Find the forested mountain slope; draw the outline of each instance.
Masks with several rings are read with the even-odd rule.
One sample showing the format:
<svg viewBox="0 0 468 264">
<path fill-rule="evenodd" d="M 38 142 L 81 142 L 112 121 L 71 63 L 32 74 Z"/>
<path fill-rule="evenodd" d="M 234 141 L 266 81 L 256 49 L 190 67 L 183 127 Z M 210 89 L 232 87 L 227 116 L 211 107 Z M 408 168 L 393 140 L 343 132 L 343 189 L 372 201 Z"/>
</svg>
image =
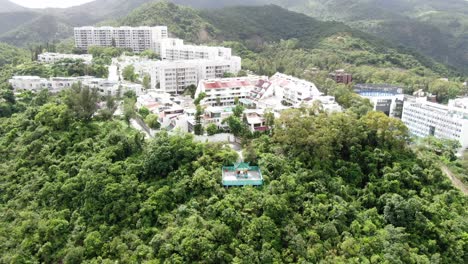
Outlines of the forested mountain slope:
<svg viewBox="0 0 468 264">
<path fill-rule="evenodd" d="M 329 114 L 297 109 L 286 113 L 277 122 L 272 137 L 266 135 L 252 141 L 248 160 L 262 168 L 265 185 L 259 188 L 243 187 L 226 189 L 221 186 L 221 167 L 235 161 L 238 155 L 228 147 L 193 142 L 192 136 L 159 134 L 152 141 L 145 141 L 143 135 L 118 120 L 99 121 L 99 115 L 90 120 L 88 108 L 79 107 L 89 93 L 67 91 L 55 97 L 43 92 L 37 95 L 24 94 L 15 98 L 11 93 L 2 93 L 2 103 L 11 103 L 18 113 L 0 119 L 0 227 L 0 262 L 8 263 L 31 262 L 56 263 L 162 263 L 299 263 L 465 263 L 468 259 L 466 238 L 468 230 L 467 198 L 453 188 L 431 159 L 418 159 L 407 146 L 408 135 L 405 126 L 399 121 L 374 112 L 357 114 L 352 112 Z M 86 118 L 80 114 L 87 110 Z"/>
<path fill-rule="evenodd" d="M 407 46 L 417 50 L 442 62 L 461 68 L 466 72 L 468 71 L 468 1 L 462 0 L 433 0 L 429 1 L 421 0 L 360 0 L 356 1 L 336 0 L 327 1 L 315 0 L 275 0 L 271 1 L 265 0 L 269 3 L 273 2 L 287 8 L 307 14 L 320 19 L 342 21 L 354 27 L 368 32 L 399 45 Z"/>
<path fill-rule="evenodd" d="M 198 8 L 210 8 L 212 13 L 217 13 L 213 8 L 238 5 L 258 5 L 274 3 L 289 9 L 307 14 L 320 19 L 342 21 L 358 29 L 371 33 L 396 45 L 403 46 L 435 59 L 441 63 L 447 64 L 457 68 L 461 72 L 468 72 L 468 20 L 467 16 L 468 2 L 461 0 L 452 0 L 448 1 L 438 0 L 425 1 L 419 0 L 364 0 L 353 1 L 335 0 L 328 1 L 310 0 L 262 0 L 250 1 L 200 0 L 196 1 L 178 0 L 171 0 L 173 2 Z M 70 34 L 72 26 L 95 24 L 101 22 L 126 16 L 134 9 L 146 3 L 155 3 L 160 1 L 142 0 L 97 0 L 80 6 L 63 9 L 32 10 L 30 19 L 21 13 L 9 14 L 7 18 L 0 15 L 0 20 L 10 21 L 0 25 L 0 41 L 24 45 L 48 39 L 51 41 L 60 39 L 65 31 Z M 39 38 L 34 32 L 37 28 L 33 28 L 35 24 L 46 25 L 37 21 L 38 14 L 47 16 L 54 25 L 50 25 L 56 32 L 42 30 Z M 13 35 L 20 35 L 16 39 Z"/>
<path fill-rule="evenodd" d="M 129 16 L 112 23 L 119 25 L 155 25 L 168 24 L 171 32 L 193 43 L 210 43 L 214 45 L 225 45 L 234 48 L 235 53 L 243 58 L 243 67 L 259 74 L 271 75 L 278 71 L 309 79 L 324 86 L 325 77 L 329 71 L 344 68 L 353 73 L 357 82 L 389 83 L 399 84 L 408 88 L 407 93 L 420 88 L 438 94 L 442 92 L 433 88 L 432 82 L 443 76 L 456 76 L 454 72 L 444 66 L 416 53 L 395 47 L 370 35 L 351 28 L 339 22 L 322 22 L 302 14 L 292 12 L 274 5 L 246 7 L 232 7 L 216 10 L 205 10 L 199 11 L 165 2 L 146 4 L 132 12 Z M 454 94 L 462 94 L 461 81 L 457 83 L 450 83 L 446 87 L 453 87 Z M 446 93 L 443 97 L 447 98 L 447 88 L 442 93 Z M 315 74 L 318 67 L 320 74 Z"/>
<path fill-rule="evenodd" d="M 0 13 L 15 12 L 21 11 L 25 11 L 27 9 L 10 1 L 6 0 L 0 0 Z"/>
</svg>

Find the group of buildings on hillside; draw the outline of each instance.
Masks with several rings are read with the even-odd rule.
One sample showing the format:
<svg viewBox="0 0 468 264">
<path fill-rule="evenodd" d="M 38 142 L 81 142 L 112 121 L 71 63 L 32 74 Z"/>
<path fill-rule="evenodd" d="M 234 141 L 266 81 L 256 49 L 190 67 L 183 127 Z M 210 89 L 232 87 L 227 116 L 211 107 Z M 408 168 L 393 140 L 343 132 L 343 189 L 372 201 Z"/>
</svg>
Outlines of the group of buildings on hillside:
<svg viewBox="0 0 468 264">
<path fill-rule="evenodd" d="M 15 90 L 23 89 L 35 91 L 48 88 L 51 92 L 57 92 L 78 82 L 97 89 L 103 94 L 115 95 L 130 90 L 135 91 L 138 96 L 138 107 L 146 107 L 159 116 L 161 125 L 170 129 L 178 128 L 184 131 L 192 132 L 195 124 L 195 107 L 191 98 L 181 95 L 188 86 L 197 86 L 195 97 L 203 93 L 207 96 L 200 102 L 204 107 L 202 118 L 202 125 L 215 124 L 221 128 L 225 125 L 221 122 L 232 114 L 235 100 L 246 106 L 243 119 L 252 132 L 268 130 L 265 118 L 265 113 L 273 113 L 276 117 L 285 109 L 305 106 L 320 102 L 323 109 L 330 112 L 341 111 L 341 107 L 335 101 L 334 97 L 322 95 L 313 83 L 290 76 L 278 73 L 270 77 L 265 76 L 227 77 L 237 75 L 241 69 L 241 57 L 233 56 L 230 48 L 186 45 L 182 39 L 170 38 L 166 26 L 158 27 L 85 27 L 75 28 L 75 43 L 77 48 L 85 50 L 92 46 L 112 46 L 129 49 L 137 53 L 147 50 L 152 50 L 161 56 L 161 60 L 150 60 L 137 56 L 123 56 L 113 59 L 112 64 L 109 68 L 109 79 L 103 79 L 86 76 L 80 77 L 60 77 L 45 79 L 34 76 L 15 76 L 9 81 Z M 464 148 L 468 148 L 468 99 L 451 100 L 448 105 L 441 105 L 421 97 L 404 96 L 403 87 L 387 85 L 359 84 L 354 86 L 354 91 L 361 96 L 369 99 L 374 106 L 374 110 L 383 112 L 389 116 L 401 119 L 407 126 L 412 134 L 419 137 L 430 136 L 458 140 Z M 91 64 L 92 55 L 80 55 L 45 53 L 38 56 L 38 61 L 45 63 L 52 63 L 65 59 L 79 59 Z M 144 76 L 150 76 L 151 84 L 148 90 L 143 89 L 142 85 L 123 81 L 123 70 L 129 65 L 133 66 L 141 81 Z M 353 82 L 352 75 L 341 69 L 330 74 L 330 78 L 339 83 L 349 84 Z"/>
<path fill-rule="evenodd" d="M 380 111 L 391 117 L 397 118 L 402 120 L 408 128 L 411 134 L 417 137 L 421 137 L 434 136 L 438 138 L 447 139 L 458 141 L 463 149 L 468 149 L 468 97 L 452 100 L 446 105 L 435 102 L 434 98 L 418 91 L 411 96 L 403 94 L 403 87 L 388 85 L 364 84 L 359 84 L 354 86 L 354 91 L 360 95 L 370 100 L 374 107 L 374 111 Z"/>
<path fill-rule="evenodd" d="M 98 78 L 91 76 L 69 77 L 51 77 L 47 79 L 36 76 L 14 76 L 8 81 L 15 91 L 24 90 L 35 92 L 46 89 L 52 93 L 57 93 L 67 88 L 71 88 L 73 84 L 81 83 L 83 86 L 87 86 L 94 89 L 97 89 L 100 94 L 103 95 L 122 96 L 126 91 L 133 91 L 137 94 L 141 94 L 143 89 L 142 85 L 134 83 L 122 81 L 117 82 L 102 78 Z"/>
</svg>

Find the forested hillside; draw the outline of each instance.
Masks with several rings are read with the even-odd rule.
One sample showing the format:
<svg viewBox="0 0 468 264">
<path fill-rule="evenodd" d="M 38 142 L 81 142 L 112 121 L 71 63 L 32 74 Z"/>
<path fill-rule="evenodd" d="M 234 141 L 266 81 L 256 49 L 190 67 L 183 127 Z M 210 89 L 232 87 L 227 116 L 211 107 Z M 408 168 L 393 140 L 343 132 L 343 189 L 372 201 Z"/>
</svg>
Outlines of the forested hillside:
<svg viewBox="0 0 468 264">
<path fill-rule="evenodd" d="M 326 1 L 318 0 L 265 0 L 265 3 L 275 3 L 292 10 L 304 13 L 320 19 L 342 21 L 358 29 L 366 31 L 398 45 L 408 46 L 441 62 L 461 68 L 464 72 L 468 72 L 468 15 L 468 2 L 464 0 L 371 0 L 359 0 L 355 1 L 337 0 Z"/>
<path fill-rule="evenodd" d="M 19 11 L 23 11 L 27 9 L 10 1 L 6 0 L 0 0 L 0 13 L 15 12 Z"/>
<path fill-rule="evenodd" d="M 214 11 L 210 10 L 199 11 L 165 2 L 142 5 L 128 16 L 114 23 L 122 25 L 158 25 L 167 23 L 171 32 L 178 37 L 182 37 L 193 43 L 208 43 L 232 47 L 237 55 L 243 57 L 243 67 L 259 74 L 271 75 L 278 71 L 315 81 L 322 90 L 332 89 L 335 84 L 325 81 L 329 71 L 343 68 L 353 73 L 357 82 L 390 83 L 403 85 L 408 93 L 420 89 L 432 92 L 445 101 L 449 98 L 466 93 L 463 89 L 461 78 L 451 78 L 453 82 L 441 84 L 436 80 L 445 76 L 457 76 L 456 72 L 419 54 L 403 49 L 396 48 L 368 34 L 354 30 L 344 24 L 335 22 L 322 22 L 307 16 L 272 5 L 256 7 L 230 7 Z"/>
<path fill-rule="evenodd" d="M 435 65 L 432 70 L 419 58 L 376 43 L 373 39 L 335 23 L 324 23 L 271 6 L 262 10 L 243 8 L 226 9 L 215 15 L 165 4 L 158 8 L 147 6 L 121 21 L 142 22 L 134 20 L 139 11 L 147 24 L 174 21 L 173 29 L 176 34 L 183 31 L 194 40 L 232 46 L 244 59 L 245 67 L 263 74 L 280 71 L 315 80 L 322 91 L 334 95 L 346 111 L 342 113 L 326 114 L 317 107 L 289 110 L 273 123 L 271 135 L 244 135 L 244 156 L 246 161 L 261 167 L 265 182 L 262 187 L 223 188 L 221 184 L 221 168 L 238 160 L 238 154 L 227 145 L 196 143 L 191 135 L 161 132 L 153 139 L 145 139 L 143 134 L 131 128 L 127 118 L 112 117 L 117 98 L 99 96 L 85 87 L 77 86 L 54 96 L 47 92 L 14 94 L 6 80 L 14 74 L 49 76 L 85 75 L 83 70 L 94 75 L 106 74 L 105 64 L 123 51 L 113 48 L 92 50 L 96 60 L 88 67 L 79 62 L 66 62 L 44 65 L 30 61 L 42 48 L 33 48 L 29 51 L 0 44 L 0 263 L 351 263 L 468 263 L 468 198 L 453 187 L 434 161 L 440 154 L 413 153 L 408 132 L 402 122 L 371 111 L 369 102 L 352 93 L 347 87 L 326 79 L 328 71 L 341 67 L 353 72 L 358 81 L 405 83 L 408 90 L 421 86 L 448 97 L 461 92 L 457 83 L 433 81 L 447 68 Z M 279 24 L 274 15 L 291 24 L 284 24 L 285 31 L 273 31 L 271 27 Z M 447 148 L 442 155 L 453 156 L 453 150 Z M 129 93 L 122 100 L 127 102 L 135 99 Z M 226 31 L 229 24 L 239 28 L 235 31 Z M 304 36 L 293 28 L 309 34 Z"/>
<path fill-rule="evenodd" d="M 468 199 L 453 188 L 431 159 L 417 158 L 408 147 L 408 133 L 403 123 L 379 113 L 338 113 L 330 115 L 307 109 L 290 111 L 278 119 L 272 137 L 264 136 L 252 141 L 246 159 L 261 166 L 265 180 L 264 187 L 221 188 L 221 167 L 235 161 L 238 155 L 227 146 L 196 143 L 187 135 L 170 136 L 163 132 L 150 141 L 145 141 L 142 134 L 129 128 L 120 120 L 100 121 L 100 114 L 91 119 L 93 108 L 87 101 L 94 96 L 82 90 L 71 90 L 54 97 L 44 92 L 37 95 L 25 94 L 15 97 L 3 92 L 1 100 L 7 100 L 20 111 L 10 117 L 0 118 L 0 250 L 0 263 L 31 262 L 56 263 L 161 263 L 299 263 L 467 263 Z"/>
</svg>

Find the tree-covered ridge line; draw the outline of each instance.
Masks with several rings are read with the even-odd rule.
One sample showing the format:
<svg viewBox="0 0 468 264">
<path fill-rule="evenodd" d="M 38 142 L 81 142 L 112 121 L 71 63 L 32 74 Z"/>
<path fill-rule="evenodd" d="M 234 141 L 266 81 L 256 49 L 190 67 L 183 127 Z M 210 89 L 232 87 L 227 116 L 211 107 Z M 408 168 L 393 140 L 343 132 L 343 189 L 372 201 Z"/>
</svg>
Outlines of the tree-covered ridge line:
<svg viewBox="0 0 468 264">
<path fill-rule="evenodd" d="M 467 198 L 455 190 L 430 158 L 418 158 L 408 146 L 408 131 L 401 121 L 387 117 L 381 113 L 364 111 L 358 115 L 352 111 L 330 114 L 311 109 L 288 110 L 276 122 L 271 136 L 262 136 L 251 141 L 246 160 L 261 166 L 266 186 L 224 189 L 221 184 L 221 167 L 237 160 L 237 154 L 226 145 L 195 143 L 191 135 L 159 133 L 154 140 L 145 141 L 143 135 L 118 120 L 100 121 L 99 116 L 88 115 L 96 108 L 82 106 L 90 95 L 75 89 L 51 96 L 45 90 L 37 95 L 25 94 L 13 103 L 23 105 L 20 111 L 7 118 L 0 118 L 0 209 L 0 262 L 114 263 L 164 263 L 293 263 L 302 262 L 325 263 L 465 263 L 467 259 Z"/>
</svg>

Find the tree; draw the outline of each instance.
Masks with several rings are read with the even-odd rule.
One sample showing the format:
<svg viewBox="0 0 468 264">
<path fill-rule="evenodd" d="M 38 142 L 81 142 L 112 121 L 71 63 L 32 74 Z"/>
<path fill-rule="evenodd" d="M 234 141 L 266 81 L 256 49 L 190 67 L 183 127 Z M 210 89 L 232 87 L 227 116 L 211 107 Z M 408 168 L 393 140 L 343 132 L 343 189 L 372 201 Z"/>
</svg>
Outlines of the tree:
<svg viewBox="0 0 468 264">
<path fill-rule="evenodd" d="M 243 113 L 245 109 L 242 105 L 239 104 L 237 105 L 233 108 L 233 115 L 238 118 L 241 118 Z"/>
<path fill-rule="evenodd" d="M 145 123 L 152 129 L 158 129 L 162 126 L 161 125 L 158 121 L 158 116 L 154 114 L 148 114 L 145 119 Z"/>
<path fill-rule="evenodd" d="M 222 121 L 223 124 L 228 124 L 230 132 L 236 136 L 236 137 L 240 136 L 247 130 L 245 125 L 240 118 L 233 115 Z"/>
<path fill-rule="evenodd" d="M 81 120 L 86 122 L 90 120 L 98 108 L 97 104 L 98 100 L 98 93 L 97 89 L 92 89 L 86 86 L 84 86 L 80 83 L 76 84 L 73 84 L 71 88 L 66 91 L 66 103 L 69 108 L 73 113 L 77 119 Z"/>
<path fill-rule="evenodd" d="M 149 75 L 147 74 L 146 73 L 143 77 L 142 86 L 143 84 L 144 90 L 145 88 L 147 90 L 151 88 L 151 79 Z"/>
<path fill-rule="evenodd" d="M 153 141 L 149 145 L 144 156 L 144 166 L 147 177 L 164 177 L 176 170 L 181 166 L 185 166 L 196 159 L 201 153 L 199 146 L 192 141 L 192 136 L 188 135 L 183 135 L 169 136 L 165 131 L 157 134 Z"/>
<path fill-rule="evenodd" d="M 218 133 L 218 128 L 216 124 L 209 124 L 206 128 L 207 134 L 210 136 L 215 134 Z"/>
<path fill-rule="evenodd" d="M 135 69 L 133 65 L 128 65 L 130 66 L 126 66 L 123 70 L 122 75 L 124 79 L 125 80 L 129 81 L 134 82 L 137 80 L 137 74 L 135 73 Z"/>
<path fill-rule="evenodd" d="M 204 130 L 201 121 L 201 117 L 203 113 L 203 109 L 202 108 L 199 104 L 197 105 L 196 106 L 195 122 L 194 131 L 195 135 L 203 135 Z"/>
<path fill-rule="evenodd" d="M 115 100 L 114 96 L 110 95 L 107 95 L 105 98 L 106 105 L 105 108 L 100 110 L 99 113 L 102 119 L 105 120 L 111 120 L 114 114 L 118 107 Z"/>
<path fill-rule="evenodd" d="M 141 107 L 138 111 L 138 112 L 142 117 L 144 120 L 150 113 L 149 109 L 145 107 Z"/>
<path fill-rule="evenodd" d="M 125 98 L 124 101 L 123 108 L 123 112 L 126 123 L 127 121 L 128 126 L 130 126 L 130 120 L 135 117 L 136 113 L 135 111 L 135 107 L 136 101 L 132 98 Z"/>
<path fill-rule="evenodd" d="M 145 57 L 149 59 L 160 59 L 160 56 L 152 50 L 146 50 L 144 51 L 139 54 L 141 57 Z"/>
</svg>

